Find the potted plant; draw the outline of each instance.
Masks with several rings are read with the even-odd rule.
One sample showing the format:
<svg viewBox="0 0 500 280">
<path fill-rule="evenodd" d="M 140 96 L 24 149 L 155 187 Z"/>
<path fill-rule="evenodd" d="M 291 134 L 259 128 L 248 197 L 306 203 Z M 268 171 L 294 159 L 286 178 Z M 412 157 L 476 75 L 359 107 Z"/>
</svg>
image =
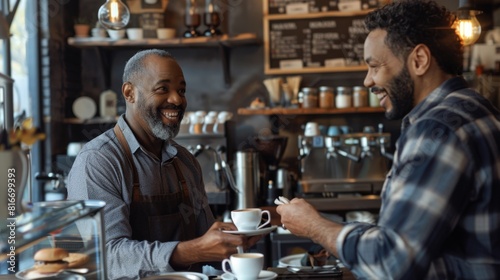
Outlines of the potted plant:
<svg viewBox="0 0 500 280">
<path fill-rule="evenodd" d="M 80 18 L 76 18 L 74 22 L 74 26 L 75 36 L 78 37 L 87 37 L 89 36 L 90 26 L 89 22 L 86 18 L 78 17 Z"/>
</svg>

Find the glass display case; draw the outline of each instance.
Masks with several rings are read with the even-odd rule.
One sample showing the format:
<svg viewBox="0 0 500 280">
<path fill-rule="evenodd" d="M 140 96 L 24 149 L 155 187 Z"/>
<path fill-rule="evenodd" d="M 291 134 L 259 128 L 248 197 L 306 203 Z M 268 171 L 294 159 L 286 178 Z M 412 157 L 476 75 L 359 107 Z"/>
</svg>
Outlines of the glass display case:
<svg viewBox="0 0 500 280">
<path fill-rule="evenodd" d="M 30 210 L 12 219 L 7 219 L 7 225 L 0 229 L 0 279 L 12 279 L 16 277 L 22 279 L 37 279 L 41 277 L 53 279 L 106 279 L 105 243 L 103 223 L 103 210 L 106 203 L 96 200 L 86 200 L 84 201 L 51 201 L 34 203 Z M 51 274 L 41 274 L 34 269 L 34 254 L 41 249 L 52 247 L 62 248 L 67 251 L 69 256 L 63 259 L 69 264 L 69 269 L 57 275 Z"/>
</svg>

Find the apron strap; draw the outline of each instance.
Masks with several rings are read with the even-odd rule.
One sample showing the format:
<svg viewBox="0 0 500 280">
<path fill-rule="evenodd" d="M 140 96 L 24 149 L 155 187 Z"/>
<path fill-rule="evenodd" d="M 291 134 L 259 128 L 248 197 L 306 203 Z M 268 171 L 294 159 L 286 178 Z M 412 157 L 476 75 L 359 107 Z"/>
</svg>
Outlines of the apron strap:
<svg viewBox="0 0 500 280">
<path fill-rule="evenodd" d="M 192 201 L 188 198 L 190 198 L 190 194 L 189 189 L 187 186 L 187 183 L 177 163 L 178 158 L 174 158 L 173 165 L 175 169 L 176 174 L 178 181 L 178 185 L 181 189 L 183 195 L 184 201 L 188 202 Z"/>
<path fill-rule="evenodd" d="M 175 169 L 178 180 L 178 184 L 181 188 L 184 203 L 185 203 L 191 208 L 189 209 L 194 209 L 193 204 L 190 198 L 190 192 L 186 182 L 185 178 L 178 165 L 178 158 L 174 158 L 173 164 Z M 196 221 L 195 216 L 192 212 L 190 216 L 189 214 L 189 220 L 191 225 L 196 225 Z M 196 231 L 196 228 L 192 228 L 193 232 Z"/>
<path fill-rule="evenodd" d="M 139 199 L 140 195 L 140 191 L 138 179 L 138 175 L 137 170 L 135 166 L 130 148 L 126 140 L 122 131 L 118 125 L 119 124 L 116 124 L 113 129 L 115 133 L 120 144 L 124 150 L 125 151 L 125 155 L 133 172 L 133 182 L 132 199 L 133 201 L 137 201 Z"/>
</svg>

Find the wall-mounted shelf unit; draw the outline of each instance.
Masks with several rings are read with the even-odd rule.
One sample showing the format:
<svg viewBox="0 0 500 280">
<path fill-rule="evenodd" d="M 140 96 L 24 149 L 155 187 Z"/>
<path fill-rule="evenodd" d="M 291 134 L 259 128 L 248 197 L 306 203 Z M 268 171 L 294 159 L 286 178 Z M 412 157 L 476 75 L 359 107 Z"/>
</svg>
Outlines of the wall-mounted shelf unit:
<svg viewBox="0 0 500 280">
<path fill-rule="evenodd" d="M 124 39 L 116 40 L 109 38 L 100 38 L 88 37 L 84 38 L 72 37 L 68 38 L 68 44 L 72 46 L 82 48 L 89 47 L 131 48 L 135 47 L 139 48 L 144 47 L 176 47 L 180 48 L 189 47 L 217 47 L 219 46 L 232 47 L 255 44 L 258 44 L 259 42 L 255 34 L 249 33 L 241 34 L 231 37 L 225 35 L 213 38 L 209 37 L 185 38 L 160 39 L 152 38 L 146 38 L 138 40 L 132 40 Z"/>
<path fill-rule="evenodd" d="M 219 37 L 176 38 L 170 39 L 165 39 L 147 38 L 139 40 L 131 40 L 125 39 L 115 40 L 108 38 L 93 38 L 95 37 L 80 38 L 72 37 L 68 38 L 68 45 L 79 48 L 97 48 L 99 57 L 106 74 L 109 73 L 108 55 L 101 52 L 112 49 L 157 48 L 219 48 L 222 60 L 223 68 L 224 80 L 227 86 L 231 83 L 230 75 L 229 50 L 234 47 L 242 46 L 257 45 L 261 43 L 256 34 L 250 33 L 244 33 L 234 36 L 223 35 Z M 109 85 L 110 77 L 106 77 L 106 84 Z"/>
</svg>

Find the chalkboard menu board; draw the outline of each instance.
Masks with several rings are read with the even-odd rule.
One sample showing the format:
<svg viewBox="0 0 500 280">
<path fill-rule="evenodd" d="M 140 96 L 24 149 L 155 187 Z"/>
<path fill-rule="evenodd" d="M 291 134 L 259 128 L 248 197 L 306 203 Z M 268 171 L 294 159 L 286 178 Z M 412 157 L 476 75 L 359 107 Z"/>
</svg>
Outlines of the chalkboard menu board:
<svg viewBox="0 0 500 280">
<path fill-rule="evenodd" d="M 344 9 L 371 9 L 379 6 L 379 0 L 268 0 L 267 4 L 264 8 L 265 14 L 275 15 L 276 14 L 288 14 L 301 12 L 312 13 L 335 11 L 341 11 Z"/>
<path fill-rule="evenodd" d="M 271 74 L 346 71 L 360 71 L 366 69 L 363 59 L 363 46 L 367 33 L 363 21 L 367 11 L 349 12 L 351 13 L 333 12 L 297 15 L 292 16 L 286 15 L 265 16 L 264 23 L 265 51 L 265 74 Z"/>
</svg>

